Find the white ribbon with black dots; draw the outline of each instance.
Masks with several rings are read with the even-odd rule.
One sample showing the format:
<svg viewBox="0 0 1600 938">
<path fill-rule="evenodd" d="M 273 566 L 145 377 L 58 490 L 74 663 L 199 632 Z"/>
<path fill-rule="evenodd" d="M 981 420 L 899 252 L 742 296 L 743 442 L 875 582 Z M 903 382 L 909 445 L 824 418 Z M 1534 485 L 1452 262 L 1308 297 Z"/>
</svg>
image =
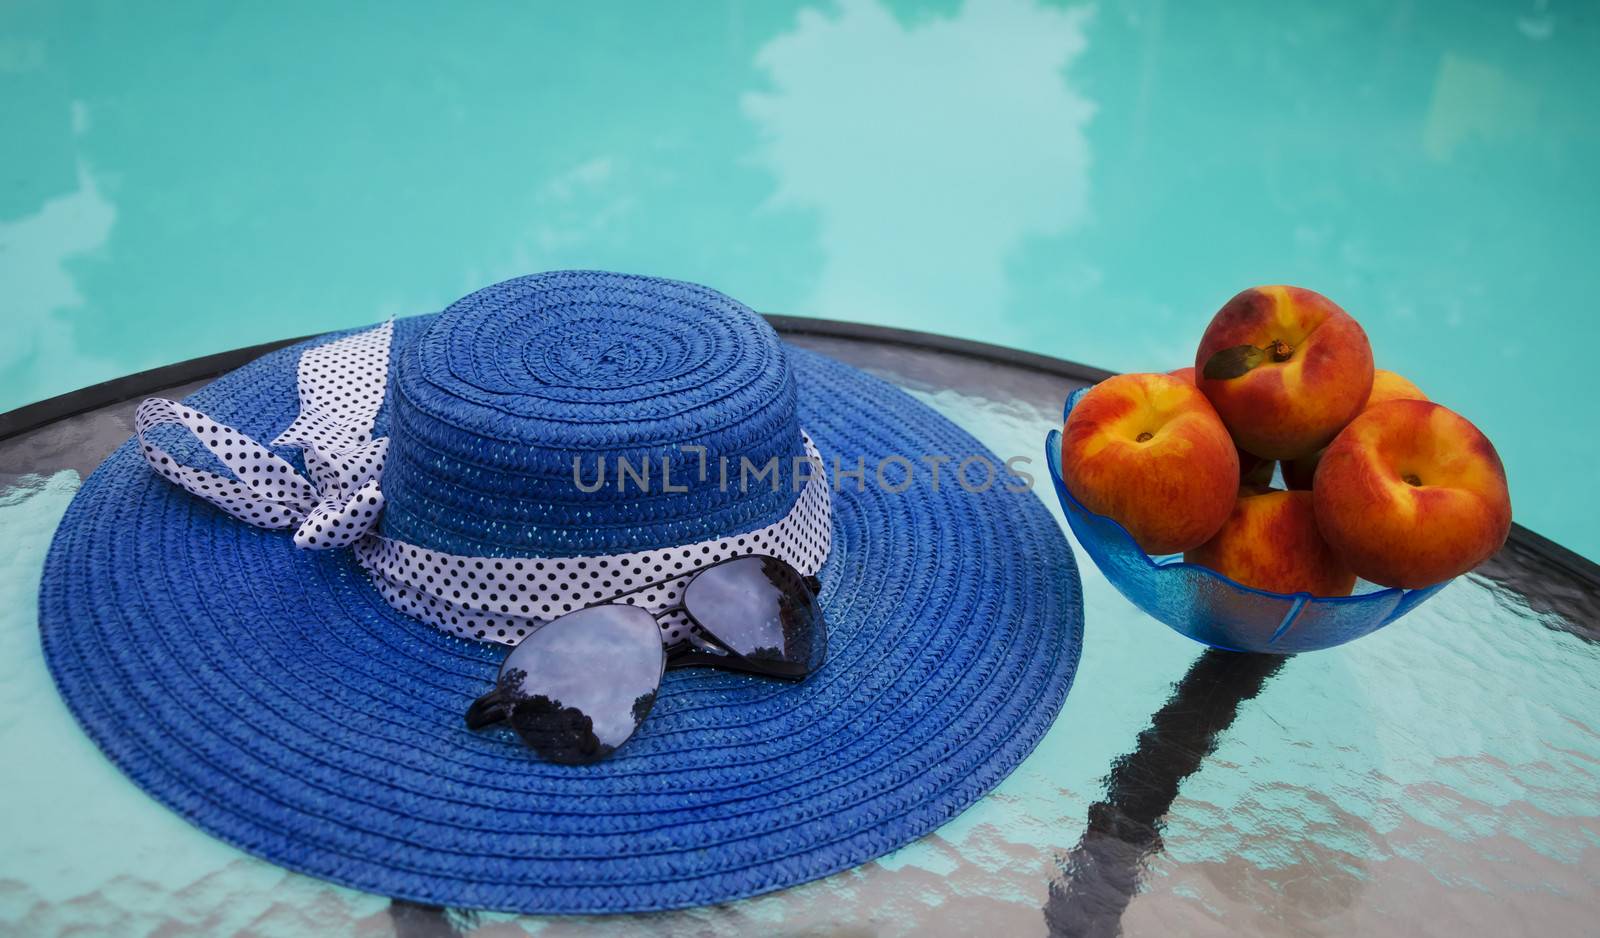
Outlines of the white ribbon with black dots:
<svg viewBox="0 0 1600 938">
<path fill-rule="evenodd" d="M 515 644 L 551 618 L 628 592 L 624 601 L 655 612 L 668 644 L 690 636 L 682 613 L 658 614 L 678 604 L 684 579 L 705 566 L 741 554 L 759 553 L 783 559 L 803 575 L 816 574 L 827 557 L 831 541 L 831 494 L 820 455 L 808 435 L 803 441 L 813 469 L 795 504 L 783 518 L 759 530 L 672 547 L 627 553 L 547 558 L 468 557 L 433 551 L 387 538 L 369 537 L 356 544 L 356 554 L 389 604 L 402 612 L 463 637 Z"/>
<path fill-rule="evenodd" d="M 148 398 L 137 411 L 136 428 L 146 460 L 156 473 L 244 522 L 267 529 L 293 529 L 296 547 L 317 550 L 351 547 L 383 597 L 394 609 L 458 636 L 513 645 L 551 619 L 583 606 L 617 597 L 657 614 L 665 643 L 690 637 L 682 611 L 659 614 L 678 605 L 685 579 L 704 566 L 741 554 L 761 553 L 784 560 L 805 576 L 818 572 L 831 547 L 831 493 L 819 454 L 808 435 L 803 438 L 811 470 L 798 500 L 782 519 L 758 530 L 666 548 L 618 554 L 565 557 L 472 557 L 441 553 L 380 536 L 374 532 L 384 503 L 380 482 L 389 440 L 370 435 L 386 389 L 392 326 L 392 322 L 303 352 L 298 365 L 299 415 L 272 445 L 300 448 L 310 478 L 301 475 L 292 464 L 238 430 L 178 401 Z M 165 424 L 184 427 L 231 476 L 183 463 L 150 439 L 150 431 Z"/>
<path fill-rule="evenodd" d="M 291 464 L 239 430 L 175 401 L 150 398 L 137 409 L 135 425 L 147 463 L 162 476 L 245 522 L 268 529 L 295 528 L 294 543 L 306 549 L 345 548 L 373 529 L 383 504 L 380 482 L 388 438 L 372 439 L 371 431 L 386 389 L 392 321 L 380 326 L 304 352 L 298 366 L 300 413 L 273 445 L 300 447 L 310 479 L 304 478 Z M 181 463 L 149 438 L 150 430 L 169 423 L 185 427 L 234 478 Z"/>
</svg>

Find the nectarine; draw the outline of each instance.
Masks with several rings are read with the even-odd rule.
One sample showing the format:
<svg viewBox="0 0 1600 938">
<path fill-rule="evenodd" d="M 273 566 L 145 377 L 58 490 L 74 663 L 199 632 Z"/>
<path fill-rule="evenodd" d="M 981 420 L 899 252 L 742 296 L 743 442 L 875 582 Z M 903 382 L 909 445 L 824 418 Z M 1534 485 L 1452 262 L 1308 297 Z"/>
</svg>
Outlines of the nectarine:
<svg viewBox="0 0 1600 938">
<path fill-rule="evenodd" d="M 1186 561 L 1209 567 L 1248 587 L 1279 593 L 1307 592 L 1317 596 L 1346 596 L 1352 591 L 1356 577 L 1329 548 L 1318 530 L 1311 492 L 1273 490 L 1249 486 L 1242 488 L 1230 516 L 1213 538 L 1183 555 Z"/>
<path fill-rule="evenodd" d="M 1206 394 L 1240 448 L 1267 459 L 1293 459 L 1314 452 L 1329 442 L 1363 407 L 1372 386 L 1373 362 L 1369 341 L 1358 323 L 1332 301 L 1314 291 L 1288 286 L 1265 286 L 1245 290 L 1227 302 L 1215 315 L 1203 336 L 1196 357 L 1197 386 Z"/>
<path fill-rule="evenodd" d="M 1072 495 L 1090 511 L 1111 517 L 1127 529 L 1144 551 L 1154 554 L 1176 553 L 1200 545 L 1219 528 L 1231 510 L 1239 478 L 1238 457 L 1226 430 L 1205 396 L 1189 383 L 1167 375 L 1127 374 L 1105 380 L 1083 395 L 1071 411 L 1063 429 L 1061 458 L 1063 479 Z"/>
<path fill-rule="evenodd" d="M 1319 528 L 1337 555 L 1358 575 L 1379 585 L 1408 588 L 1429 586 L 1468 571 L 1495 553 L 1504 544 L 1511 522 L 1511 506 L 1502 462 L 1489 440 L 1469 421 L 1439 404 L 1415 400 L 1393 400 L 1372 406 L 1348 425 L 1325 451 L 1314 477 L 1313 500 Z"/>
<path fill-rule="evenodd" d="M 1275 461 L 1271 459 L 1264 459 L 1236 447 L 1240 468 L 1240 485 L 1267 485 L 1271 482 Z M 1172 370 L 1166 374 L 1195 385 L 1195 369 L 1192 365 Z"/>
<path fill-rule="evenodd" d="M 1396 373 L 1385 369 L 1374 369 L 1372 388 L 1363 410 L 1390 400 L 1428 400 L 1427 396 L 1412 382 Z M 1289 488 L 1309 491 L 1312 487 L 1315 472 L 1323 451 L 1319 450 L 1314 454 L 1283 462 L 1283 472 L 1285 481 Z"/>
<path fill-rule="evenodd" d="M 1375 369 L 1372 387 L 1363 410 L 1390 400 L 1419 400 L 1426 401 L 1430 399 L 1414 383 L 1395 372 L 1385 369 Z"/>
</svg>

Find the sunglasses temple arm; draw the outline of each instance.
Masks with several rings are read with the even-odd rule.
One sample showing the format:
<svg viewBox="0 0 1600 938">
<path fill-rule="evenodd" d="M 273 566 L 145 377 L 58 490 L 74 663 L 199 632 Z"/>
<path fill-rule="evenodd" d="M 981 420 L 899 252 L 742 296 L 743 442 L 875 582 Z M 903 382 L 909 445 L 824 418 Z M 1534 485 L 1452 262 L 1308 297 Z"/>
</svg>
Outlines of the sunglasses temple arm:
<svg viewBox="0 0 1600 938">
<path fill-rule="evenodd" d="M 498 684 L 494 689 L 480 697 L 471 705 L 465 715 L 466 724 L 470 730 L 478 730 L 504 721 L 509 715 L 511 702 Z"/>
</svg>

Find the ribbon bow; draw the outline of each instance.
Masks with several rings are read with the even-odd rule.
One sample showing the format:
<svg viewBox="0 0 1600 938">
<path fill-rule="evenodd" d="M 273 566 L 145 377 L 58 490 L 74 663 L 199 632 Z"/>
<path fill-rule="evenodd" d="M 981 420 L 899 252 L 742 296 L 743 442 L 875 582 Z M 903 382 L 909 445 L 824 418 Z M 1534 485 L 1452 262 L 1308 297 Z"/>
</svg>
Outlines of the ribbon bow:
<svg viewBox="0 0 1600 938">
<path fill-rule="evenodd" d="M 242 432 L 182 403 L 160 398 L 146 399 L 136 413 L 136 429 L 146 460 L 158 474 L 244 522 L 267 529 L 295 528 L 294 543 L 301 548 L 319 550 L 345 547 L 373 530 L 384 503 L 380 482 L 389 440 L 372 438 L 373 423 L 385 396 L 393 322 L 307 350 L 300 357 L 297 376 L 301 412 L 272 445 L 300 448 L 309 478 L 301 475 L 293 465 Z M 232 476 L 185 464 L 146 437 L 150 430 L 168 423 L 185 427 Z"/>
</svg>

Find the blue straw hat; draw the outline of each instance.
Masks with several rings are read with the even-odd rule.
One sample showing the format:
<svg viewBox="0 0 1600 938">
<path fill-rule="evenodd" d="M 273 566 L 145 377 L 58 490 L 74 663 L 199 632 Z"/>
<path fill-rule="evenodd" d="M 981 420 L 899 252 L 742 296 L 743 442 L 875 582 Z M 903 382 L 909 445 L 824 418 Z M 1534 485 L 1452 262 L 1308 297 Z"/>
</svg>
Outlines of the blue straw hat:
<svg viewBox="0 0 1600 938">
<path fill-rule="evenodd" d="M 45 565 L 39 611 L 44 652 L 61 694 L 94 742 L 139 786 L 202 829 L 272 863 L 364 890 L 436 905 L 543 913 L 627 912 L 716 903 L 800 883 L 871 860 L 934 830 L 994 787 L 1037 743 L 1065 699 L 1078 660 L 1083 612 L 1075 564 L 1058 527 L 1035 495 L 996 484 L 981 493 L 926 472 L 921 455 L 993 456 L 954 424 L 890 385 L 823 356 L 786 345 L 749 309 L 703 286 L 605 273 L 564 272 L 521 278 L 479 291 L 442 312 L 273 352 L 171 407 L 200 440 L 128 441 L 88 479 L 64 516 Z M 828 632 L 827 663 L 801 684 L 708 670 L 669 671 L 644 726 L 607 761 L 577 767 L 541 761 L 506 732 L 471 733 L 463 724 L 464 709 L 490 686 L 512 636 L 493 634 L 530 621 L 499 599 L 443 609 L 382 581 L 361 545 L 398 544 L 437 557 L 478 557 L 494 568 L 554 557 L 673 557 L 687 544 L 731 550 L 765 531 L 771 546 L 817 562 Z M 210 491 L 201 499 L 150 470 L 165 460 L 234 464 L 234 438 L 329 440 L 350 427 L 317 424 L 306 382 L 321 380 L 324 401 L 377 409 L 350 446 L 370 464 L 336 502 L 325 499 L 292 536 Z M 673 465 L 672 485 L 589 487 L 599 465 Z M 830 479 L 831 524 L 805 513 L 803 465 L 813 445 Z M 717 470 L 723 455 L 777 463 L 777 485 L 724 485 Z M 368 402 L 339 376 L 357 361 L 377 361 L 382 390 Z M 298 474 L 338 479 L 313 450 L 276 447 Z M 331 537 L 360 522 L 355 549 L 300 549 L 305 538 Z M 360 359 L 381 338 L 389 356 Z"/>
</svg>

